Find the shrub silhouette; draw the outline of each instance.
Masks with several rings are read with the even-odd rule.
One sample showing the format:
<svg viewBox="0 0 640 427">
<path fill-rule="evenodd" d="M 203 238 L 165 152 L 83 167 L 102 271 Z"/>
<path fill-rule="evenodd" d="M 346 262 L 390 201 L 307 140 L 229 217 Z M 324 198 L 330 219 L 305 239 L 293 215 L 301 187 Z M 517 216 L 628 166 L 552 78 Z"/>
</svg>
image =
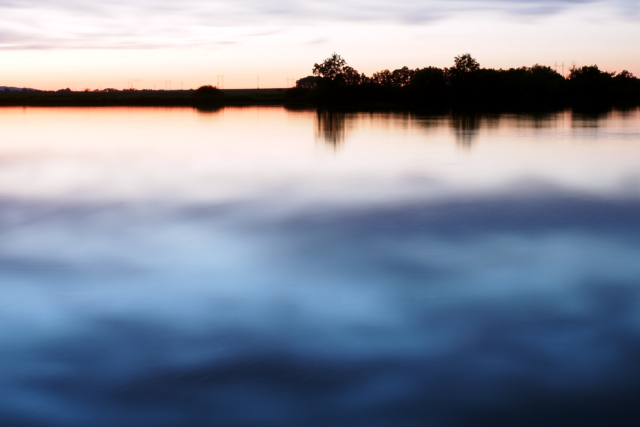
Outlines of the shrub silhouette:
<svg viewBox="0 0 640 427">
<path fill-rule="evenodd" d="M 613 73 L 604 72 L 599 69 L 597 65 L 592 66 L 574 67 L 570 70 L 569 81 L 570 87 L 574 97 L 582 99 L 589 99 L 606 97 L 610 91 L 613 81 Z"/>
<path fill-rule="evenodd" d="M 410 81 L 410 86 L 418 95 L 420 97 L 424 99 L 441 100 L 445 94 L 446 88 L 445 70 L 435 67 L 427 67 L 425 68 L 415 70 Z"/>
<path fill-rule="evenodd" d="M 317 87 L 317 86 L 316 82 L 317 78 L 316 76 L 307 76 L 296 81 L 296 87 L 299 88 L 312 89 Z"/>
<path fill-rule="evenodd" d="M 195 91 L 195 95 L 201 97 L 211 97 L 222 96 L 223 92 L 216 87 L 211 85 L 203 85 L 205 86 L 201 86 Z"/>
</svg>

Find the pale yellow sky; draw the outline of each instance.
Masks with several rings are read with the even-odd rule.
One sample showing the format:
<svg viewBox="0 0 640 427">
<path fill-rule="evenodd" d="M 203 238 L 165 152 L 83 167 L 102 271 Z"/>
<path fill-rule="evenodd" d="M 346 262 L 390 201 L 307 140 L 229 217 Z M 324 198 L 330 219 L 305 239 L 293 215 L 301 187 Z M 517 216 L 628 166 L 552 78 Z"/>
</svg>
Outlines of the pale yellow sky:
<svg viewBox="0 0 640 427">
<path fill-rule="evenodd" d="M 485 67 L 508 68 L 538 63 L 549 65 L 565 63 L 565 71 L 573 63 L 580 65 L 596 64 L 608 71 L 628 70 L 640 75 L 640 21 L 636 1 L 585 2 L 537 0 L 482 0 L 371 2 L 321 2 L 307 1 L 264 4 L 250 0 L 236 2 L 191 0 L 176 5 L 164 0 L 143 0 L 128 3 L 112 0 L 90 7 L 78 0 L 0 2 L 0 86 L 30 87 L 41 89 L 125 88 L 131 84 L 137 88 L 195 88 L 204 84 L 219 84 L 218 75 L 224 75 L 224 88 L 256 87 L 259 79 L 260 87 L 286 87 L 290 81 L 310 74 L 313 65 L 337 51 L 356 69 L 367 74 L 387 68 L 437 66 L 450 66 L 455 55 L 470 52 Z"/>
</svg>

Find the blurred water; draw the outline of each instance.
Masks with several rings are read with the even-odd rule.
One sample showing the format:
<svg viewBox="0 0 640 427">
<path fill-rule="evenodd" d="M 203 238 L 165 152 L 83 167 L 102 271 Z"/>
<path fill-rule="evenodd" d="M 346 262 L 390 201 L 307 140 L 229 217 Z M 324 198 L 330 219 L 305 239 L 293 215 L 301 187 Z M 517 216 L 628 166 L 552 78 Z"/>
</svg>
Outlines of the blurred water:
<svg viewBox="0 0 640 427">
<path fill-rule="evenodd" d="M 568 111 L 540 114 L 464 115 L 424 115 L 413 113 L 344 113 L 260 107 L 207 111 L 155 108 L 5 108 L 0 110 L 0 419 L 2 425 L 84 426 L 399 425 L 636 425 L 640 420 L 640 180 L 640 113 L 638 109 L 591 114 Z"/>
</svg>

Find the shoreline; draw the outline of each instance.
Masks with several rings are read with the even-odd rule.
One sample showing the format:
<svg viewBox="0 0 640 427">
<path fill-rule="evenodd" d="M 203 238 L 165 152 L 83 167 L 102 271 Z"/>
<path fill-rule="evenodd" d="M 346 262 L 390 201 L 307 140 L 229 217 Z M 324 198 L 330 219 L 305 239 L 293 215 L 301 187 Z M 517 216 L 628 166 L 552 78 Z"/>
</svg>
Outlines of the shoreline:
<svg viewBox="0 0 640 427">
<path fill-rule="evenodd" d="M 459 100 L 442 98 L 417 102 L 408 100 L 364 101 L 342 99 L 328 102 L 315 99 L 301 99 L 295 96 L 295 90 L 279 88 L 267 89 L 222 89 L 217 96 L 199 96 L 195 90 L 156 91 L 150 90 L 107 92 L 25 91 L 0 91 L 0 107 L 117 107 L 191 107 L 199 109 L 215 109 L 231 106 L 282 106 L 290 108 L 301 108 L 347 110 L 419 110 L 444 112 L 448 110 L 465 111 L 555 111 L 568 108 L 599 111 L 614 108 L 634 108 L 640 105 L 640 100 L 624 99 L 578 100 L 556 100 L 544 102 L 513 102 L 513 100 L 498 100 L 491 102 L 480 102 L 472 100 L 461 102 Z"/>
</svg>

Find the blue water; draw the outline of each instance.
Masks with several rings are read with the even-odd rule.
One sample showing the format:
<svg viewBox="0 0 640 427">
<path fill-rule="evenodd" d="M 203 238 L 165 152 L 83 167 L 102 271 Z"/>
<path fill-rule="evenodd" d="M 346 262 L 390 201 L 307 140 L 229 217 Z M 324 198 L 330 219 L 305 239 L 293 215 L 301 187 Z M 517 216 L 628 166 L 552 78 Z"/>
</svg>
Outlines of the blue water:
<svg viewBox="0 0 640 427">
<path fill-rule="evenodd" d="M 334 113 L 266 108 L 226 109 L 207 113 L 189 109 L 3 109 L 0 115 L 4 135 L 0 143 L 0 423 L 4 425 L 91 426 L 389 426 L 638 425 L 640 393 L 640 110 L 613 111 L 590 115 L 567 111 L 535 115 L 430 116 L 411 113 Z"/>
</svg>

